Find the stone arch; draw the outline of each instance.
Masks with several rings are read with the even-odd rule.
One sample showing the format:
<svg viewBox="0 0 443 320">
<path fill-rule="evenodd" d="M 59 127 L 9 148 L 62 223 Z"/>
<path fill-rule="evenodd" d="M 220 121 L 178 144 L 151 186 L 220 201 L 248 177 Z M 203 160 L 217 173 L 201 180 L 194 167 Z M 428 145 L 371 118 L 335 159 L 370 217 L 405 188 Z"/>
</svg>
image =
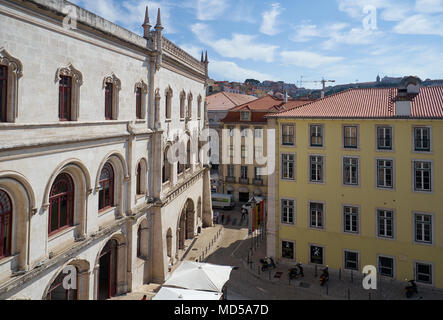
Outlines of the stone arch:
<svg viewBox="0 0 443 320">
<path fill-rule="evenodd" d="M 172 156 L 170 153 L 173 148 L 172 149 L 172 144 L 171 142 L 167 142 L 163 152 L 162 167 L 162 182 L 164 183 L 171 182 L 172 180 L 173 168 L 173 164 L 168 160 L 172 158 Z"/>
<path fill-rule="evenodd" d="M 110 163 L 114 171 L 114 205 L 117 209 L 117 216 L 122 217 L 124 213 L 124 191 L 126 183 L 130 180 L 129 172 L 127 164 L 122 154 L 118 151 L 110 151 L 105 157 L 100 164 L 96 177 L 95 192 L 99 192 L 100 188 L 100 177 L 103 169 L 106 163 Z"/>
<path fill-rule="evenodd" d="M 137 195 L 144 195 L 148 196 L 147 178 L 148 170 L 148 164 L 147 160 L 144 156 L 143 158 L 139 159 L 135 167 L 136 172 L 135 177 L 136 175 L 136 191 Z"/>
<path fill-rule="evenodd" d="M 194 201 L 190 198 L 186 200 L 180 215 L 178 223 L 178 229 L 177 227 L 179 238 L 177 239 L 178 245 L 178 250 L 184 250 L 185 240 L 192 239 L 195 237 L 195 208 Z"/>
<path fill-rule="evenodd" d="M 19 173 L 11 171 L 0 172 L 0 189 L 4 191 L 9 197 L 12 203 L 12 220 L 11 255 L 14 260 L 11 264 L 11 271 L 27 271 L 30 263 L 29 258 L 29 250 L 30 240 L 29 236 L 32 217 L 37 211 L 33 189 L 27 179 Z"/>
<path fill-rule="evenodd" d="M 91 270 L 89 261 L 82 259 L 74 259 L 64 264 L 53 276 L 52 276 L 45 289 L 41 300 L 46 300 L 50 289 L 55 280 L 60 276 L 67 266 L 73 266 L 76 268 L 77 276 L 77 300 L 89 300 L 89 287 Z M 67 272 L 65 276 L 69 276 L 69 272 Z"/>
<path fill-rule="evenodd" d="M 76 225 L 76 238 L 81 239 L 85 237 L 86 231 L 87 200 L 92 191 L 91 186 L 91 181 L 89 172 L 86 166 L 78 159 L 68 159 L 60 164 L 53 172 L 46 186 L 42 206 L 44 212 L 47 212 L 50 204 L 49 198 L 52 187 L 57 177 L 63 173 L 67 173 L 72 178 L 74 185 L 74 225 Z"/>
<path fill-rule="evenodd" d="M 137 256 L 138 256 L 144 259 L 147 259 L 149 255 L 149 228 L 148 219 L 145 217 L 138 223 L 137 228 Z"/>
<path fill-rule="evenodd" d="M 120 232 L 116 233 L 106 240 L 102 242 L 95 261 L 94 268 L 94 299 L 97 300 L 99 299 L 99 289 L 100 278 L 99 280 L 100 272 L 104 272 L 100 268 L 100 262 L 105 249 L 110 242 L 115 241 L 116 246 L 115 248 L 116 252 L 115 263 L 115 292 L 114 296 L 117 296 L 127 292 L 128 285 L 127 284 L 127 243 L 125 235 Z"/>
<path fill-rule="evenodd" d="M 135 84 L 134 87 L 134 93 L 137 94 L 137 92 L 140 88 L 141 95 L 140 100 L 141 98 L 140 104 L 141 102 L 141 110 L 140 119 L 146 119 L 147 103 L 148 85 L 142 80 L 141 80 Z"/>
</svg>

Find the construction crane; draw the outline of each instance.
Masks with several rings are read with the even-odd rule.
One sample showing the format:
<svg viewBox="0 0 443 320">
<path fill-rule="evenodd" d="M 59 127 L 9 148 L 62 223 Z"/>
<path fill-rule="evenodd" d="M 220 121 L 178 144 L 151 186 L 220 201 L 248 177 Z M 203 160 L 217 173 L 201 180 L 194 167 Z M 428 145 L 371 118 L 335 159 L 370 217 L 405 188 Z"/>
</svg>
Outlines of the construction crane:
<svg viewBox="0 0 443 320">
<path fill-rule="evenodd" d="M 322 89 L 321 98 L 323 99 L 325 96 L 326 83 L 334 83 L 337 81 L 333 80 L 325 80 L 324 78 L 320 81 L 305 81 L 301 80 L 300 83 L 302 86 L 303 82 L 305 83 L 317 83 L 315 84 L 321 83 L 322 85 Z"/>
</svg>

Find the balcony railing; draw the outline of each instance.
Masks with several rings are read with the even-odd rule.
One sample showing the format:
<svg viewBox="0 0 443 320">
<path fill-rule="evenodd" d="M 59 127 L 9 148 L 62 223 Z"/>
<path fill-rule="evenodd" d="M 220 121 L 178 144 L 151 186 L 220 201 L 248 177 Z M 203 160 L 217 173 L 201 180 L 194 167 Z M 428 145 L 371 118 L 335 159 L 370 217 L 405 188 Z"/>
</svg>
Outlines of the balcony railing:
<svg viewBox="0 0 443 320">
<path fill-rule="evenodd" d="M 234 177 L 226 177 L 226 182 L 231 183 L 235 183 L 236 182 L 236 178 Z"/>
<path fill-rule="evenodd" d="M 239 183 L 242 184 L 249 184 L 249 179 L 247 178 L 239 178 Z"/>
<path fill-rule="evenodd" d="M 263 186 L 263 179 L 254 179 L 253 182 L 254 185 L 257 186 Z"/>
</svg>

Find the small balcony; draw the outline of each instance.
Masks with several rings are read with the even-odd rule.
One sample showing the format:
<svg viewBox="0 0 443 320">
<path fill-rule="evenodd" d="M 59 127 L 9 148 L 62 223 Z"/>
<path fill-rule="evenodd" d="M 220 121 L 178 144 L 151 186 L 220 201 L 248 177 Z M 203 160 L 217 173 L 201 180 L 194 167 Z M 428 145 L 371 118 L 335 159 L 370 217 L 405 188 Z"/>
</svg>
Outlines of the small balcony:
<svg viewBox="0 0 443 320">
<path fill-rule="evenodd" d="M 253 181 L 253 185 L 258 186 L 263 186 L 263 183 L 264 185 L 263 179 L 254 179 Z"/>
<path fill-rule="evenodd" d="M 234 177 L 226 177 L 225 179 L 227 183 L 235 183 L 236 182 L 236 178 Z"/>
<path fill-rule="evenodd" d="M 240 184 L 244 184 L 248 185 L 249 183 L 249 179 L 247 178 L 239 178 L 239 182 Z"/>
</svg>

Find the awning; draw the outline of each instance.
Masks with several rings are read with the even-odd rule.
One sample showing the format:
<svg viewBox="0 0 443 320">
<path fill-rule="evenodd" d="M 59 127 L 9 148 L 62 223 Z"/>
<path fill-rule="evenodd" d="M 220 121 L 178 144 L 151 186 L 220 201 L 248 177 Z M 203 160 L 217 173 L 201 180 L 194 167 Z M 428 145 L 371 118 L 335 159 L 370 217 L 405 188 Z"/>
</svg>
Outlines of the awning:
<svg viewBox="0 0 443 320">
<path fill-rule="evenodd" d="M 177 288 L 162 287 L 161 289 L 152 300 L 220 300 L 223 294 L 216 292 L 200 291 L 183 289 Z"/>
<path fill-rule="evenodd" d="M 185 289 L 198 290 L 222 293 L 224 285 L 229 281 L 231 272 L 234 267 L 228 266 L 224 266 L 202 263 L 187 261 L 183 261 L 168 280 L 164 283 L 164 287 L 172 287 Z"/>
</svg>

